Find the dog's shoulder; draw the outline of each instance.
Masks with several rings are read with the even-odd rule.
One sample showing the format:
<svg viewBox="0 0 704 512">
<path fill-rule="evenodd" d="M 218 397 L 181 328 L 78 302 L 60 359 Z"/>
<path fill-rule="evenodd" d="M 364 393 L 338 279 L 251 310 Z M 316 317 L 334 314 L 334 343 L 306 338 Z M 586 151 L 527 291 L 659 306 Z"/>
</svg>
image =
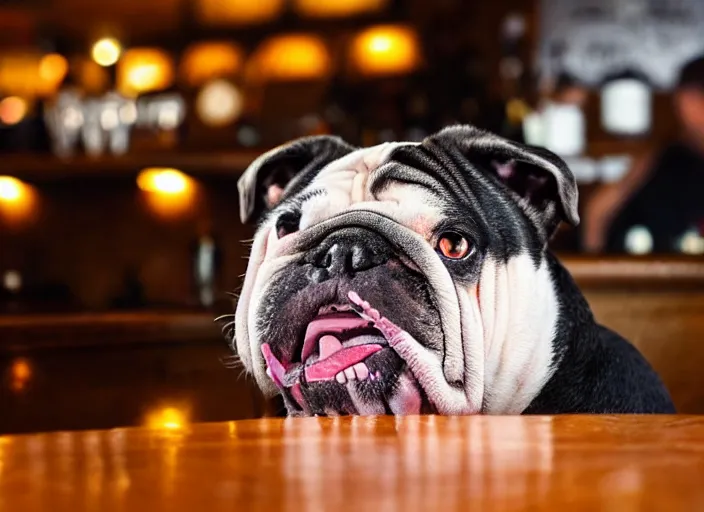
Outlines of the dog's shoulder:
<svg viewBox="0 0 704 512">
<path fill-rule="evenodd" d="M 554 342 L 556 355 L 554 374 L 523 414 L 596 413 L 675 413 L 674 406 L 667 390 L 657 374 L 639 351 L 623 337 L 595 321 L 586 300 L 566 269 L 553 257 L 549 256 L 551 271 L 561 306 L 560 314 Z"/>
</svg>

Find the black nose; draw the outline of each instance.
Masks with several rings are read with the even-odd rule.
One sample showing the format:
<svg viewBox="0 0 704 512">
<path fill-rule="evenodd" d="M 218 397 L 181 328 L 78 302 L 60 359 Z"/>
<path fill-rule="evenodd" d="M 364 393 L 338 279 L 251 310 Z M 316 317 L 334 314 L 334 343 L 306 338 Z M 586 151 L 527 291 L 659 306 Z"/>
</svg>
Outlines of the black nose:
<svg viewBox="0 0 704 512">
<path fill-rule="evenodd" d="M 305 257 L 305 261 L 313 267 L 316 280 L 337 276 L 354 274 L 386 263 L 392 255 L 392 249 L 388 242 L 379 234 L 364 228 L 345 228 L 332 233 L 321 242 L 319 246 L 311 250 Z"/>
</svg>

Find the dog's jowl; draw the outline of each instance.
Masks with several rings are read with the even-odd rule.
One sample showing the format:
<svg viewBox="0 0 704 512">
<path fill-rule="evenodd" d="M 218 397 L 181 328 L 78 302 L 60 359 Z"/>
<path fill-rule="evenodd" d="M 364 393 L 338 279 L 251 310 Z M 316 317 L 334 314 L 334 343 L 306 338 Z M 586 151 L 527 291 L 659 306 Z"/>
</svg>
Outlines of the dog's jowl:
<svg viewBox="0 0 704 512">
<path fill-rule="evenodd" d="M 360 150 L 333 136 L 306 137 L 275 149 L 256 159 L 239 181 L 241 220 L 258 224 L 244 285 L 237 308 L 234 346 L 246 368 L 266 394 L 282 394 L 290 415 L 392 414 L 674 413 L 670 397 L 654 371 L 631 344 L 595 321 L 585 299 L 566 271 L 546 247 L 560 222 L 578 224 L 576 180 L 562 160 L 544 149 L 520 145 L 465 125 L 445 129 L 420 143 L 391 143 Z"/>
</svg>

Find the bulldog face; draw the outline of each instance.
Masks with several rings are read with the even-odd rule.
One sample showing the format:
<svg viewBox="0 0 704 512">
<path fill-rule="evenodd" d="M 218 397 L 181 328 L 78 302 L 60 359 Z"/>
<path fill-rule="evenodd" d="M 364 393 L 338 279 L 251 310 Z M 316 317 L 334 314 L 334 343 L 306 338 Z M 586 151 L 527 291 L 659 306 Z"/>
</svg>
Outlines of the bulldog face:
<svg viewBox="0 0 704 512">
<path fill-rule="evenodd" d="M 420 143 L 392 143 L 357 150 L 336 137 L 323 136 L 300 139 L 262 155 L 246 170 L 239 183 L 242 222 L 259 221 L 236 317 L 234 345 L 243 363 L 266 394 L 282 393 L 290 415 L 389 414 L 437 413 L 442 414 L 519 413 L 527 407 L 550 377 L 560 353 L 554 340 L 560 308 L 544 256 L 548 240 L 562 220 L 577 225 L 577 191 L 574 178 L 560 158 L 545 150 L 519 145 L 465 125 L 443 130 Z"/>
</svg>

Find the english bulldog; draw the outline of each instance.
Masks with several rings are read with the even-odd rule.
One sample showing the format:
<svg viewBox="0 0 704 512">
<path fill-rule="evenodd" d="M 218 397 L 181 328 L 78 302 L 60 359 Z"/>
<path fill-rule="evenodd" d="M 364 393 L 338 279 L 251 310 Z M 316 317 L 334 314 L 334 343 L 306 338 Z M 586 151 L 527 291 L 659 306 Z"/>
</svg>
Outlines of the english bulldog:
<svg viewBox="0 0 704 512">
<path fill-rule="evenodd" d="M 578 225 L 578 192 L 574 176 L 560 157 L 544 149 L 515 143 L 471 126 L 448 127 L 418 143 L 400 142 L 359 149 L 332 135 L 301 138 L 263 154 L 252 163 L 238 181 L 241 221 L 258 223 L 236 314 L 233 344 L 245 368 L 266 395 L 282 395 L 289 416 L 446 414 L 673 413 L 673 402 L 659 378 L 639 352 L 621 336 L 595 322 L 590 307 L 570 275 L 548 249 L 548 242 L 561 222 Z"/>
</svg>

